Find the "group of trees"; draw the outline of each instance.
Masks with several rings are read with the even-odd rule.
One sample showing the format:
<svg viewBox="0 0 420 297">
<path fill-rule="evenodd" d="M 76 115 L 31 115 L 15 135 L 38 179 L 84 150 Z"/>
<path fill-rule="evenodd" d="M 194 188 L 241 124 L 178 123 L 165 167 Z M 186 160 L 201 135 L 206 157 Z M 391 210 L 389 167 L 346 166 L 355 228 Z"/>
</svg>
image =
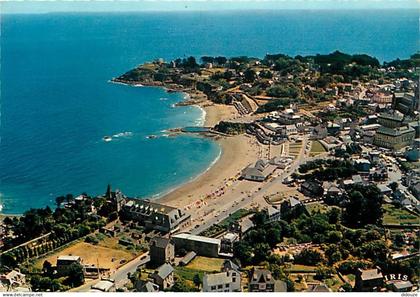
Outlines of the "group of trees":
<svg viewBox="0 0 420 297">
<path fill-rule="evenodd" d="M 354 70 L 346 71 L 348 65 L 352 65 L 350 69 L 356 68 L 357 69 L 368 69 L 368 72 L 376 68 L 380 67 L 379 61 L 375 58 L 364 54 L 360 55 L 351 55 L 347 54 L 337 51 L 326 55 L 321 55 L 319 54 L 313 57 L 315 64 L 320 65 L 321 73 L 326 73 L 346 75 L 351 74 L 351 71 L 356 71 Z M 360 76 L 360 74 L 354 72 L 355 76 Z"/>
<path fill-rule="evenodd" d="M 228 134 L 234 135 L 241 134 L 246 132 L 247 124 L 243 123 L 236 123 L 232 122 L 220 121 L 214 128 L 215 130 L 223 133 Z"/>
<path fill-rule="evenodd" d="M 362 227 L 370 224 L 375 225 L 381 225 L 382 223 L 383 209 L 382 211 L 383 196 L 376 185 L 355 185 L 348 189 L 344 198 L 345 203 L 344 207 L 345 207 L 343 214 L 343 221 L 345 225 L 353 228 Z"/>
<path fill-rule="evenodd" d="M 41 273 L 33 274 L 32 273 L 30 281 L 32 290 L 37 291 L 50 292 L 64 291 L 70 288 L 79 286 L 84 283 L 84 275 L 83 268 L 80 264 L 76 263 L 71 264 L 68 268 L 66 275 L 58 275 L 54 274 L 54 268 L 48 260 L 43 263 L 43 268 Z"/>
<path fill-rule="evenodd" d="M 278 98 L 289 98 L 296 99 L 300 94 L 300 89 L 298 88 L 293 84 L 285 85 L 279 84 L 271 87 L 266 90 L 267 95 L 270 96 Z"/>
<path fill-rule="evenodd" d="M 177 67 L 183 68 L 189 70 L 189 72 L 197 72 L 195 71 L 199 70 L 199 66 L 197 62 L 196 61 L 195 57 L 191 56 L 186 58 L 181 59 L 179 58 L 175 60 L 175 63 Z"/>
<path fill-rule="evenodd" d="M 95 199 L 85 196 L 85 199 L 76 203 L 72 203 L 70 207 L 60 207 L 63 202 L 73 202 L 73 195 L 69 195 L 58 197 L 56 201 L 58 206 L 53 212 L 49 207 L 37 209 L 31 209 L 25 212 L 21 217 L 7 218 L 3 221 L 7 229 L 11 231 L 14 236 L 4 238 L 5 245 L 4 249 L 11 249 L 10 251 L 2 255 L 2 261 L 12 267 L 28 258 L 35 257 L 46 253 L 70 241 L 84 236 L 105 225 L 108 219 L 113 217 L 112 214 L 114 211 L 104 199 Z M 13 247 L 46 234 L 49 234 L 47 238 L 42 239 L 37 245 L 30 246 L 24 245 L 18 248 L 12 249 Z M 91 212 L 93 205 L 98 210 L 97 214 Z"/>
<path fill-rule="evenodd" d="M 210 63 L 214 63 L 220 66 L 222 66 L 229 60 L 225 57 L 221 56 L 214 57 L 208 56 L 204 56 L 200 58 L 201 62 L 204 64 Z"/>
<path fill-rule="evenodd" d="M 282 98 L 284 99 L 276 99 L 268 101 L 266 104 L 259 106 L 257 110 L 256 109 L 256 113 L 262 113 L 274 111 L 283 110 L 293 101 L 287 98 Z"/>
<path fill-rule="evenodd" d="M 358 172 L 354 167 L 351 161 L 347 160 L 331 159 L 326 160 L 317 160 L 313 161 L 300 165 L 299 170 L 300 174 L 294 174 L 295 177 L 307 180 L 314 179 L 321 181 L 332 181 L 341 178 L 346 178 L 350 177 Z"/>
<path fill-rule="evenodd" d="M 234 245 L 234 255 L 242 265 L 258 265 L 263 262 L 282 264 L 286 259 L 278 259 L 279 256 L 270 254 L 272 249 L 285 238 L 290 242 L 303 243 L 310 242 L 320 244 L 320 249 L 306 248 L 293 257 L 295 263 L 314 266 L 325 265 L 330 267 L 340 262 L 347 261 L 352 257 L 363 263 L 364 267 L 381 264 L 388 261 L 389 248 L 385 240 L 384 230 L 372 224 L 374 220 L 378 225 L 378 220 L 373 219 L 378 215 L 372 213 L 372 208 L 363 208 L 364 217 L 373 217 L 355 225 L 353 221 L 350 222 L 346 220 L 353 216 L 357 219 L 358 214 L 351 214 L 352 211 L 361 211 L 350 208 L 342 211 L 338 207 L 333 207 L 327 213 L 315 212 L 311 214 L 307 212 L 295 212 L 294 215 L 282 216 L 285 220 L 267 223 L 267 213 L 263 211 L 257 212 L 254 216 L 255 227 L 243 236 L 241 240 Z M 377 200 L 375 189 L 368 186 L 354 188 L 374 201 Z M 344 266 L 340 268 L 344 271 L 354 270 L 355 267 L 348 268 Z M 380 209 L 380 206 L 371 206 Z"/>
</svg>

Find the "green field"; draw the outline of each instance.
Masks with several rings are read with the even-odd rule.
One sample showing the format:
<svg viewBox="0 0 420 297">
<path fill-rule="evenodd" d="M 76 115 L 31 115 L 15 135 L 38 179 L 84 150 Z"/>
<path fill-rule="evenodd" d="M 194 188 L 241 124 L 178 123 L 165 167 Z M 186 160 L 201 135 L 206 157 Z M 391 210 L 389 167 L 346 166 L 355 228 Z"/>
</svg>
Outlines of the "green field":
<svg viewBox="0 0 420 297">
<path fill-rule="evenodd" d="M 294 156 L 300 155 L 299 154 L 300 152 L 302 147 L 302 143 L 293 143 L 289 145 L 289 155 Z"/>
<path fill-rule="evenodd" d="M 207 271 L 207 272 L 220 271 L 222 267 L 224 260 L 219 258 L 211 258 L 199 256 L 196 257 L 196 258 L 189 263 L 186 267 L 186 268 L 194 270 Z"/>
<path fill-rule="evenodd" d="M 335 275 L 330 278 L 324 280 L 325 284 L 334 292 L 337 292 L 339 288 L 343 285 L 344 285 L 344 282 L 337 276 L 339 275 Z"/>
<path fill-rule="evenodd" d="M 184 267 L 179 266 L 175 268 L 175 273 L 186 280 L 193 281 L 194 276 L 197 274 L 202 278 L 205 272 L 220 272 L 224 261 L 223 259 L 215 258 L 211 258 L 198 256 L 190 263 Z"/>
<path fill-rule="evenodd" d="M 287 265 L 284 270 L 290 273 L 296 272 L 295 273 L 301 272 L 304 273 L 315 272 L 316 270 L 316 266 L 312 266 L 297 264 L 293 264 L 291 265 Z"/>
<path fill-rule="evenodd" d="M 394 205 L 390 205 L 388 204 L 383 206 L 384 212 L 383 221 L 384 225 L 390 224 L 409 225 L 418 225 L 420 224 L 420 220 L 419 216 L 415 215 L 404 209 L 395 207 Z"/>
<path fill-rule="evenodd" d="M 318 141 L 313 141 L 311 146 L 310 155 L 311 157 L 314 156 L 318 155 L 322 153 L 325 153 L 326 151 L 322 144 Z"/>
</svg>

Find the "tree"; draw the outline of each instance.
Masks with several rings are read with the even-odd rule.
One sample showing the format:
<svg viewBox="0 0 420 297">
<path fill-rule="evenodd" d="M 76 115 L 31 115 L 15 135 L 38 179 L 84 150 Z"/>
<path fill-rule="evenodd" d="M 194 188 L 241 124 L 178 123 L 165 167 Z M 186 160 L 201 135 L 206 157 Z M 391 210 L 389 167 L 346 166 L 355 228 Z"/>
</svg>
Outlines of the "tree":
<svg viewBox="0 0 420 297">
<path fill-rule="evenodd" d="M 234 250 L 234 256 L 238 259 L 239 259 L 242 265 L 245 265 L 251 263 L 253 258 L 253 249 L 246 241 L 242 240 L 241 241 L 235 242 L 233 252 Z"/>
<path fill-rule="evenodd" d="M 335 207 L 334 207 L 327 213 L 328 216 L 328 220 L 330 224 L 337 224 L 340 218 L 341 213 L 339 208 Z"/>
<path fill-rule="evenodd" d="M 270 228 L 268 231 L 269 236 L 267 236 L 267 241 L 270 246 L 273 247 L 278 243 L 281 242 L 282 238 L 281 234 L 281 230 L 277 228 Z"/>
<path fill-rule="evenodd" d="M 268 257 L 270 253 L 270 247 L 267 243 L 263 243 L 259 242 L 257 243 L 256 243 L 254 251 L 254 263 L 259 263 L 266 260 Z"/>
<path fill-rule="evenodd" d="M 174 285 L 167 291 L 178 292 L 191 292 L 196 291 L 196 289 L 192 287 L 181 277 L 177 277 L 175 280 Z"/>
<path fill-rule="evenodd" d="M 253 83 L 255 81 L 256 77 L 256 73 L 253 69 L 249 68 L 244 72 L 244 82 L 251 83 Z"/>
<path fill-rule="evenodd" d="M 342 255 L 338 246 L 334 245 L 329 245 L 327 249 L 325 250 L 325 254 L 328 260 L 328 262 L 331 266 L 332 265 L 342 259 Z"/>
<path fill-rule="evenodd" d="M 42 269 L 45 274 L 45 275 L 50 276 L 53 274 L 53 268 L 51 263 L 47 260 L 45 260 L 43 264 L 43 269 Z"/>
<path fill-rule="evenodd" d="M 352 286 L 348 283 L 346 283 L 342 285 L 341 288 L 346 292 L 352 292 L 353 290 Z"/>
<path fill-rule="evenodd" d="M 9 253 L 5 253 L 0 256 L 0 262 L 2 267 L 7 267 L 10 269 L 11 269 L 17 266 L 17 262 L 15 258 L 11 253 L 12 252 L 7 252 Z"/>
<path fill-rule="evenodd" d="M 216 58 L 208 56 L 204 56 L 199 59 L 201 60 L 203 64 L 210 63 L 214 63 L 215 59 Z"/>
<path fill-rule="evenodd" d="M 355 185 L 345 197 L 345 209 L 343 213 L 343 220 L 348 227 L 362 227 L 369 224 L 376 225 L 381 223 L 383 213 L 382 208 L 383 197 L 381 194 L 379 189 L 374 185 L 362 186 L 364 185 Z"/>
<path fill-rule="evenodd" d="M 267 220 L 268 218 L 267 212 L 265 211 L 261 211 L 257 212 L 253 215 L 252 220 L 256 226 L 263 226 Z"/>
<path fill-rule="evenodd" d="M 267 70 L 262 70 L 259 75 L 260 75 L 261 78 L 271 79 L 273 77 L 273 73 L 271 71 Z"/>
<path fill-rule="evenodd" d="M 76 263 L 74 263 L 69 266 L 68 271 L 67 283 L 72 287 L 76 287 L 82 285 L 84 282 L 84 277 L 83 268 L 80 264 Z"/>
<path fill-rule="evenodd" d="M 310 249 L 303 249 L 299 254 L 295 255 L 295 262 L 299 264 L 315 266 L 323 261 L 323 257 L 322 256 L 318 251 Z"/>
<path fill-rule="evenodd" d="M 398 188 L 398 183 L 396 182 L 392 182 L 389 186 L 390 190 L 391 188 L 394 193 Z"/>
<path fill-rule="evenodd" d="M 198 288 L 199 288 L 202 282 L 200 275 L 197 273 L 196 273 L 193 278 L 193 282 L 197 287 Z"/>
<path fill-rule="evenodd" d="M 55 200 L 57 208 L 58 207 L 62 206 L 60 205 L 67 199 L 63 196 L 57 196 Z"/>
<path fill-rule="evenodd" d="M 217 57 L 213 60 L 219 65 L 223 65 L 227 62 L 227 58 L 220 56 Z"/>
<path fill-rule="evenodd" d="M 325 280 L 323 279 L 329 278 L 335 273 L 334 269 L 329 267 L 324 266 L 320 266 L 316 268 L 316 275 L 315 277 L 320 280 Z"/>
<path fill-rule="evenodd" d="M 367 259 L 371 259 L 374 263 L 380 262 L 384 262 L 387 258 L 388 252 L 388 248 L 385 242 L 381 240 L 374 240 L 376 241 L 372 241 L 364 243 L 359 249 L 359 253 L 363 258 Z"/>
</svg>

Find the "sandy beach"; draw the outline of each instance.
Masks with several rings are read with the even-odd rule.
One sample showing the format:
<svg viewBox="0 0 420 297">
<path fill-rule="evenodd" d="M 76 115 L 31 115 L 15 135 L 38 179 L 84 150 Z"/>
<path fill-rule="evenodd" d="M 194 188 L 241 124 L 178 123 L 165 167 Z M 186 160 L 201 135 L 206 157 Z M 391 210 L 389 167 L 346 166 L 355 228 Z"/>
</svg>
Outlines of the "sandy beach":
<svg viewBox="0 0 420 297">
<path fill-rule="evenodd" d="M 190 209 L 193 217 L 197 216 L 199 212 L 204 210 L 210 203 L 213 205 L 218 204 L 218 198 L 226 198 L 227 192 L 231 193 L 234 188 L 238 188 L 238 184 L 236 181 L 242 169 L 251 163 L 255 162 L 264 152 L 265 148 L 258 143 L 255 138 L 244 135 L 227 137 L 220 137 L 216 139 L 222 150 L 219 160 L 208 170 L 190 182 L 183 185 L 166 195 L 157 199 L 161 203 L 184 209 Z M 222 120 L 225 120 L 237 116 L 236 109 L 232 106 L 214 104 L 210 105 L 202 105 L 206 112 L 206 117 L 205 126 L 213 126 Z M 239 191 L 246 191 L 250 185 L 246 182 L 241 182 Z"/>
</svg>

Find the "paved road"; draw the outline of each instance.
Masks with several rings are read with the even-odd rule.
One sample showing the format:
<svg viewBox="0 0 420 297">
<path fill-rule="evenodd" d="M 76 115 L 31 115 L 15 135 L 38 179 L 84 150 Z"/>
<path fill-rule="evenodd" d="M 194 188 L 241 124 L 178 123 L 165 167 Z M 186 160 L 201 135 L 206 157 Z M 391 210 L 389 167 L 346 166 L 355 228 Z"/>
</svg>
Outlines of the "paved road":
<svg viewBox="0 0 420 297">
<path fill-rule="evenodd" d="M 226 218 L 232 213 L 252 203 L 253 200 L 258 196 L 264 195 L 270 189 L 277 184 L 282 182 L 286 178 L 292 174 L 301 164 L 309 160 L 306 156 L 309 151 L 306 150 L 306 146 L 308 142 L 308 136 L 304 135 L 302 142 L 302 148 L 300 152 L 295 161 L 288 170 L 266 183 L 261 185 L 260 189 L 253 193 L 249 195 L 245 195 L 241 196 L 236 199 L 237 203 L 234 201 L 226 205 L 217 218 L 214 216 L 207 220 L 197 228 L 194 228 L 189 231 L 193 234 L 198 234 L 204 231 L 209 228 L 213 225 L 221 221 Z M 316 158 L 309 158 L 314 159 Z"/>
<path fill-rule="evenodd" d="M 406 197 L 407 198 L 411 201 L 413 205 L 419 204 L 419 200 L 413 195 L 410 192 L 407 187 L 406 187 L 401 183 L 402 173 L 400 169 L 396 164 L 392 163 L 391 162 L 392 168 L 391 166 L 392 171 L 388 171 L 388 180 L 387 184 L 394 182 L 397 182 L 400 190 L 405 193 Z"/>
<path fill-rule="evenodd" d="M 147 252 L 143 254 L 134 259 L 118 269 L 114 274 L 112 274 L 110 278 L 115 280 L 115 282 L 117 282 L 128 279 L 127 276 L 128 273 L 134 273 L 137 269 L 138 266 L 143 265 L 150 261 L 150 257 L 148 253 L 149 252 Z"/>
</svg>

